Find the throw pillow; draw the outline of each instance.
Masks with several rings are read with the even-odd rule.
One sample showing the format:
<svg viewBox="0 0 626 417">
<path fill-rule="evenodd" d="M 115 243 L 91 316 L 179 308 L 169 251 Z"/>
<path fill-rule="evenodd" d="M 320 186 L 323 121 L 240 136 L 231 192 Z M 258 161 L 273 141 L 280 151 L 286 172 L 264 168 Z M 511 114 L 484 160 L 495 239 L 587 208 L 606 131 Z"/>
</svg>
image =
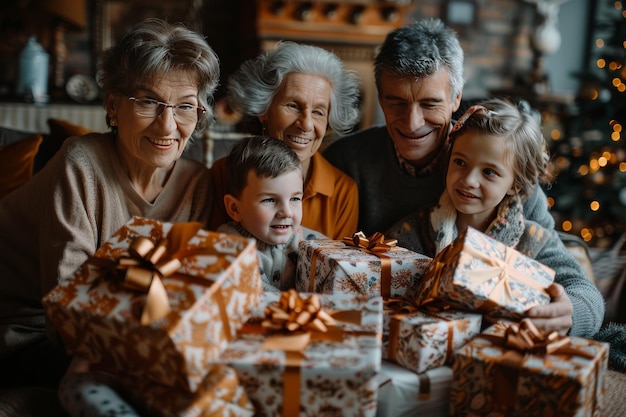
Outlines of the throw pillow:
<svg viewBox="0 0 626 417">
<path fill-rule="evenodd" d="M 35 157 L 43 140 L 42 136 L 38 134 L 34 134 L 10 145 L 0 148 L 0 199 L 10 192 L 26 183 L 32 176 Z"/>
<path fill-rule="evenodd" d="M 91 132 L 91 130 L 82 126 L 77 125 L 65 120 L 59 119 L 51 118 L 47 120 L 50 131 L 50 133 L 43 142 L 35 163 L 35 172 L 41 169 L 56 153 L 61 147 L 66 138 L 74 136 L 81 136 Z"/>
</svg>

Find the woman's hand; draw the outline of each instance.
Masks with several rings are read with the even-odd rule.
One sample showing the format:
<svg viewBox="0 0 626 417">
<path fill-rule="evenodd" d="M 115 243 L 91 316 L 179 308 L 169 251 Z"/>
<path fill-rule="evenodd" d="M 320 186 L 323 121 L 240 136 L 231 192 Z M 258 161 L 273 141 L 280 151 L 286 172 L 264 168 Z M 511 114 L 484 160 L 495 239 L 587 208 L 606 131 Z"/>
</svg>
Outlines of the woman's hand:
<svg viewBox="0 0 626 417">
<path fill-rule="evenodd" d="M 573 307 L 562 285 L 553 282 L 547 289 L 547 291 L 551 297 L 551 302 L 546 305 L 538 305 L 531 308 L 526 312 L 526 317 L 530 318 L 535 325 L 540 329 L 546 331 L 558 331 L 561 335 L 566 335 L 572 326 L 572 319 Z"/>
</svg>

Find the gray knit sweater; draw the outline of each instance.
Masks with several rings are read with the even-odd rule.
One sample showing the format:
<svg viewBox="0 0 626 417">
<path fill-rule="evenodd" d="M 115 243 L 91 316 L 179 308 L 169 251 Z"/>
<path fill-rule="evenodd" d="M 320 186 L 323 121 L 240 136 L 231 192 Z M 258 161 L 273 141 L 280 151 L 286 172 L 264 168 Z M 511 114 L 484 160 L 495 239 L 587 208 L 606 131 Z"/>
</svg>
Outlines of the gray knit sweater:
<svg viewBox="0 0 626 417">
<path fill-rule="evenodd" d="M 497 217 L 488 227 L 485 234 L 513 248 L 547 266 L 555 270 L 555 282 L 563 286 L 573 306 L 571 335 L 591 338 L 600 328 L 603 321 L 605 309 L 604 299 L 598 289 L 585 275 L 579 264 L 567 250 L 557 234 L 546 229 L 535 222 L 524 219 L 522 206 L 517 197 L 508 197 L 499 205 Z M 385 232 L 385 236 L 398 239 L 398 245 L 414 251 L 433 257 L 454 240 L 459 235 L 455 225 L 457 213 L 447 194 L 443 193 L 438 204 L 424 208 L 400 221 Z"/>
<path fill-rule="evenodd" d="M 271 245 L 254 238 L 239 222 L 230 221 L 216 228 L 218 232 L 236 235 L 254 239 L 256 240 L 258 257 L 263 290 L 270 292 L 278 292 L 287 290 L 295 287 L 295 278 L 299 243 L 303 240 L 326 239 L 327 237 L 316 231 L 301 226 L 286 244 L 276 245 Z"/>
<path fill-rule="evenodd" d="M 445 158 L 441 158 L 441 164 L 430 174 L 414 177 L 406 173 L 399 164 L 393 143 L 384 125 L 362 130 L 336 140 L 323 153 L 324 157 L 335 166 L 353 178 L 357 182 L 359 193 L 359 229 L 368 235 L 377 232 L 382 232 L 404 217 L 426 206 L 437 202 L 444 189 L 445 173 Z M 524 209 L 527 218 L 534 220 L 549 230 L 554 229 L 554 220 L 548 210 L 546 196 L 538 186 L 524 204 Z"/>
</svg>

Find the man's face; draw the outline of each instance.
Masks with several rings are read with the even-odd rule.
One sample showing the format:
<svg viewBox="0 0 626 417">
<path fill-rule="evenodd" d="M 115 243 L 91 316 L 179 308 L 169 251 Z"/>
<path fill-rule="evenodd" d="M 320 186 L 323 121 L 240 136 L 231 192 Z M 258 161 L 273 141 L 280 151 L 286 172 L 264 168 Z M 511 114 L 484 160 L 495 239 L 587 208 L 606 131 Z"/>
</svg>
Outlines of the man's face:
<svg viewBox="0 0 626 417">
<path fill-rule="evenodd" d="M 461 94 L 453 99 L 451 95 L 447 69 L 441 69 L 427 77 L 419 79 L 411 78 L 402 78 L 386 72 L 381 75 L 379 86 L 379 101 L 384 114 L 388 131 L 399 153 L 414 166 L 423 166 L 430 162 L 436 154 L 449 132 L 452 114 L 457 110 L 460 104 Z"/>
</svg>

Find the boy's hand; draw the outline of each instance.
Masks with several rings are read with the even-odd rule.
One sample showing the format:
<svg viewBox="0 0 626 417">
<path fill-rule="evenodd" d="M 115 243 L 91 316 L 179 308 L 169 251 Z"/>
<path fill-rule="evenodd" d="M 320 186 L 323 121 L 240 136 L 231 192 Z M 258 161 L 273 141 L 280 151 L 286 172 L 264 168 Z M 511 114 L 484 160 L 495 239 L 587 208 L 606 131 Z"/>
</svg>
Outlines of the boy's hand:
<svg viewBox="0 0 626 417">
<path fill-rule="evenodd" d="M 558 331 L 561 335 L 566 335 L 572 326 L 572 319 L 573 307 L 563 287 L 560 284 L 554 283 L 547 288 L 547 291 L 551 297 L 551 302 L 546 305 L 540 305 L 530 308 L 526 313 L 526 317 L 530 318 L 535 325 L 540 329 L 546 331 Z"/>
</svg>

